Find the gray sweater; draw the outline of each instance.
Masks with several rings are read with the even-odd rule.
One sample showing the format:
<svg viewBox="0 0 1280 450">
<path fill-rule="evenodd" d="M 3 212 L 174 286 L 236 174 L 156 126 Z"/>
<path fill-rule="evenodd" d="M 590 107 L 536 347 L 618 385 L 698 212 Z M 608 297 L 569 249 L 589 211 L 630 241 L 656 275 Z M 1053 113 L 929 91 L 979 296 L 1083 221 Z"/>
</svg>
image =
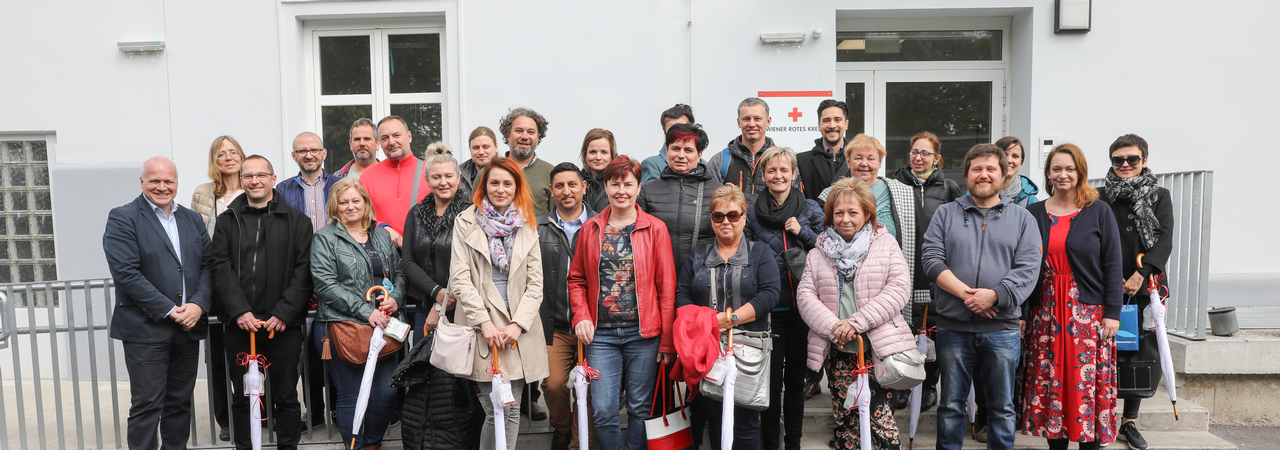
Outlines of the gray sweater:
<svg viewBox="0 0 1280 450">
<path fill-rule="evenodd" d="M 939 207 L 924 236 L 922 260 L 927 278 L 935 282 L 942 273 L 949 270 L 960 280 L 972 288 L 991 288 L 998 294 L 996 318 L 987 319 L 969 310 L 964 304 L 964 300 L 938 287 L 935 294 L 938 324 L 951 331 L 979 333 L 1018 328 L 1022 304 L 1034 288 L 1042 259 L 1040 234 L 1035 220 L 1029 212 L 1002 195 L 999 203 L 990 209 L 985 218 L 968 194 L 954 201 Z"/>
</svg>

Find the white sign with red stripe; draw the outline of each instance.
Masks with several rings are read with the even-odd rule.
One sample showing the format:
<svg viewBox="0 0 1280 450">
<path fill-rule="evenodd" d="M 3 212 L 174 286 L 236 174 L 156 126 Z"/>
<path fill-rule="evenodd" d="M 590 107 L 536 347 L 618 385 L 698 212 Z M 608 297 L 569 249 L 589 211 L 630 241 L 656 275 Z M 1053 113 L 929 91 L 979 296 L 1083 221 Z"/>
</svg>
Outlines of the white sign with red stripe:
<svg viewBox="0 0 1280 450">
<path fill-rule="evenodd" d="M 778 146 L 790 147 L 798 153 L 809 150 L 813 145 L 813 141 L 821 137 L 816 109 L 821 101 L 832 97 L 833 91 L 759 91 L 757 95 L 769 105 L 771 123 L 766 133 Z"/>
</svg>

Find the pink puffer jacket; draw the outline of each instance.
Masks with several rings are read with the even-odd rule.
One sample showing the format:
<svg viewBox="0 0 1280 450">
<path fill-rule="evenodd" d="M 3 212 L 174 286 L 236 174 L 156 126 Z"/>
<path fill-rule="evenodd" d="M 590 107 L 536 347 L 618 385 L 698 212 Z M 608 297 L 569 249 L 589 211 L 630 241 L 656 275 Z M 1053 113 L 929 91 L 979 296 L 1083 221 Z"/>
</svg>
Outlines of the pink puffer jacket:
<svg viewBox="0 0 1280 450">
<path fill-rule="evenodd" d="M 868 254 L 854 273 L 855 296 L 859 311 L 847 319 L 858 332 L 867 334 L 877 355 L 888 355 L 916 348 L 910 328 L 900 313 L 909 299 L 911 281 L 905 259 L 894 237 L 881 225 L 874 233 Z M 833 264 L 821 249 L 815 248 L 809 252 L 804 273 L 797 289 L 797 303 L 802 318 L 810 328 L 807 350 L 807 365 L 811 370 L 820 371 L 834 337 L 832 330 L 838 321 L 840 289 L 838 274 Z"/>
</svg>

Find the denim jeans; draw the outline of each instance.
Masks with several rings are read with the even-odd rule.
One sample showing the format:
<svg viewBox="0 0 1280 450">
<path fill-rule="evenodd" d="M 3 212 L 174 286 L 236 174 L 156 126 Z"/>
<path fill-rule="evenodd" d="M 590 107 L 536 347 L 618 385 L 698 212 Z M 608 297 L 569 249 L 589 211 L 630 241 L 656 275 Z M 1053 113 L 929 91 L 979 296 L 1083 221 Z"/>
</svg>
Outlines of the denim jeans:
<svg viewBox="0 0 1280 450">
<path fill-rule="evenodd" d="M 396 403 L 397 388 L 388 386 L 387 382 L 399 362 L 399 353 L 394 353 L 377 359 L 367 406 L 361 430 L 357 430 L 355 447 L 380 446 L 387 427 L 399 416 L 399 409 Z M 352 438 L 352 427 L 355 415 L 355 408 L 359 394 L 365 366 L 349 367 L 334 354 L 333 358 L 324 362 L 336 389 L 336 403 L 334 407 L 337 413 L 337 425 L 345 443 L 350 443 Z M 323 329 L 325 322 L 314 322 L 312 336 L 314 343 L 319 347 L 326 334 Z M 337 345 L 333 341 L 329 345 Z"/>
<path fill-rule="evenodd" d="M 938 423 L 937 449 L 959 450 L 964 442 L 967 399 L 971 383 L 981 383 L 986 395 L 988 438 L 987 449 L 1012 449 L 1014 444 L 1015 416 L 1013 397 L 1015 386 L 1015 372 L 1021 353 L 1021 339 L 1018 328 L 982 333 L 957 332 L 939 327 L 936 340 L 938 360 L 941 371 L 941 385 L 937 419 Z"/>
<path fill-rule="evenodd" d="M 592 342 L 584 347 L 584 353 L 590 366 L 600 371 L 600 378 L 590 383 L 590 399 L 596 438 L 601 448 L 612 450 L 646 450 L 647 446 L 644 421 L 650 417 L 650 403 L 655 385 L 658 367 L 657 360 L 659 337 L 645 338 L 641 336 L 638 326 L 618 328 L 596 328 Z M 619 422 L 619 392 L 624 386 L 626 390 L 626 406 L 628 414 L 628 432 L 624 448 Z"/>
</svg>

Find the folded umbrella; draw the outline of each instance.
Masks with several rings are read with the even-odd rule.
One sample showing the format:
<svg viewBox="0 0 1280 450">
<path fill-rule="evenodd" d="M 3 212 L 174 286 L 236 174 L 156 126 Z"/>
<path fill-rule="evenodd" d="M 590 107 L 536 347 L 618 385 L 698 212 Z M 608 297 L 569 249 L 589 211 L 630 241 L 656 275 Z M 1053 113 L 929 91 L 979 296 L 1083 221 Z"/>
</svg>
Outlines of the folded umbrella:
<svg viewBox="0 0 1280 450">
<path fill-rule="evenodd" d="M 723 358 L 727 368 L 722 386 L 723 390 L 722 413 L 721 449 L 729 449 L 733 448 L 735 416 L 735 394 L 736 378 L 738 373 L 734 354 L 732 338 L 734 329 L 731 327 L 727 330 L 728 336 Z M 727 316 L 732 314 L 732 308 L 727 308 L 726 312 Z"/>
<path fill-rule="evenodd" d="M 915 385 L 911 390 L 909 432 L 909 450 L 913 450 L 913 441 L 917 431 L 919 417 L 921 412 L 922 394 L 923 383 Z M 925 304 L 924 311 L 921 322 L 921 326 L 916 337 L 917 350 L 926 356 L 929 354 L 928 349 L 928 334 L 929 330 L 924 327 L 927 322 L 928 310 L 928 304 Z"/>
<path fill-rule="evenodd" d="M 578 341 L 578 362 L 572 371 L 573 377 L 573 384 L 576 400 L 576 410 L 578 433 L 579 449 L 590 449 L 589 439 L 588 394 L 588 388 L 591 379 L 598 379 L 600 375 L 598 370 L 590 367 L 583 356 L 582 343 Z"/>
<path fill-rule="evenodd" d="M 353 425 L 351 429 L 352 437 L 350 448 L 354 450 L 357 435 L 360 434 L 362 424 L 368 405 L 375 370 L 379 353 L 385 345 L 384 333 L 382 327 L 373 327 L 373 332 L 370 339 L 368 352 L 354 413 Z M 384 295 L 389 295 L 388 289 L 380 285 L 369 289 L 366 294 L 366 301 L 372 301 L 372 294 L 380 289 Z"/>
<path fill-rule="evenodd" d="M 239 364 L 247 367 L 243 380 L 245 395 L 250 397 L 250 424 L 249 428 L 252 450 L 261 450 L 261 426 L 257 426 L 263 419 L 263 412 L 264 406 L 260 400 L 264 392 L 264 383 L 265 379 L 263 371 L 270 365 L 264 356 L 256 353 L 256 333 L 250 333 L 250 350 L 248 354 L 242 353 L 238 355 Z M 265 326 L 265 321 L 258 321 L 259 326 Z M 269 332 L 269 338 L 274 338 L 274 331 Z"/>
<path fill-rule="evenodd" d="M 868 376 L 871 368 L 865 365 L 864 348 L 864 343 L 861 335 L 856 335 L 859 346 L 858 354 L 858 366 L 852 371 L 856 376 L 854 382 L 846 389 L 846 398 L 843 406 L 847 409 L 857 408 L 859 419 L 859 441 L 861 450 L 871 450 L 870 413 L 870 395 Z"/>
<path fill-rule="evenodd" d="M 505 412 L 504 408 L 506 403 L 502 397 L 500 387 L 505 381 L 500 369 L 500 363 L 498 357 L 498 347 L 495 345 L 491 347 L 493 358 L 489 371 L 492 375 L 490 398 L 494 417 L 495 449 L 503 449 L 507 448 L 505 426 Z"/>
<path fill-rule="evenodd" d="M 1175 375 L 1168 343 L 1165 323 L 1167 308 L 1160 293 L 1160 284 L 1158 280 L 1163 275 L 1152 275 L 1149 280 L 1150 306 L 1154 323 L 1155 321 L 1156 338 L 1158 346 L 1161 366 L 1165 379 L 1165 385 L 1174 410 L 1175 420 L 1179 420 L 1176 406 L 1176 390 Z M 1141 255 L 1138 262 L 1141 268 Z"/>
</svg>

